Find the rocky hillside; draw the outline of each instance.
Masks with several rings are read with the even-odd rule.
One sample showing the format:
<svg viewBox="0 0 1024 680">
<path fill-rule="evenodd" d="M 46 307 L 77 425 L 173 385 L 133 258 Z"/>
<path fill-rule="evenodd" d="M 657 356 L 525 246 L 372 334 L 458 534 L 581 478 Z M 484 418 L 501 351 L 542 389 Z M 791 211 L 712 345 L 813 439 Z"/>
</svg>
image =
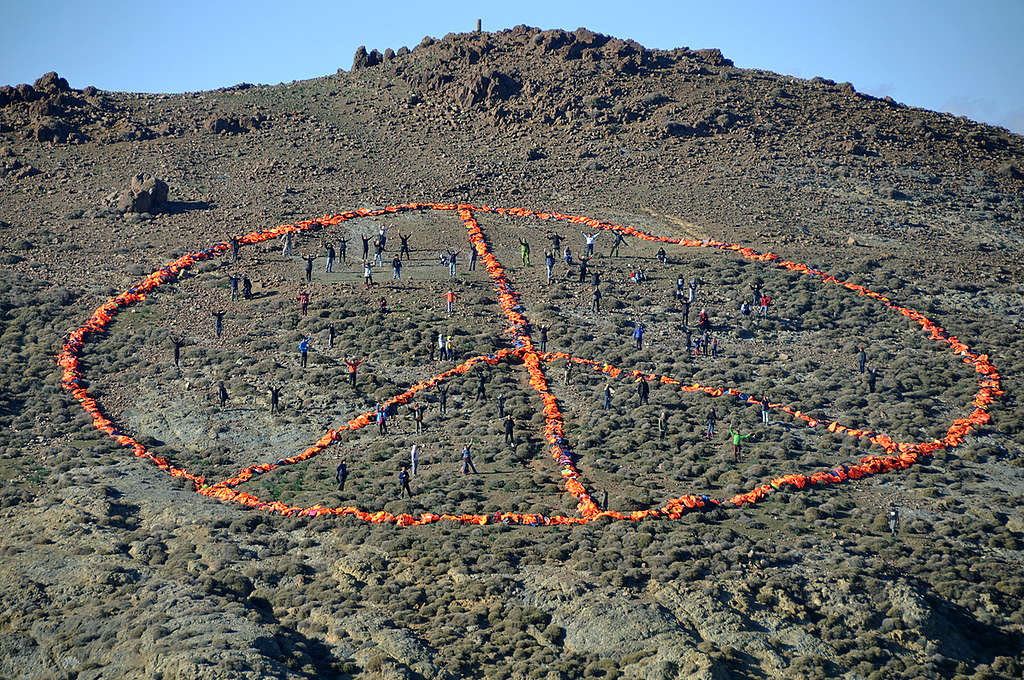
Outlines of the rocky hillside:
<svg viewBox="0 0 1024 680">
<path fill-rule="evenodd" d="M 0 676 L 15 678 L 818 678 L 1019 678 L 1023 670 L 1024 406 L 1019 400 L 1023 362 L 1024 138 L 990 126 L 863 95 L 851 85 L 736 68 L 717 50 L 655 50 L 585 30 L 517 29 L 425 39 L 413 48 L 358 50 L 349 70 L 309 81 L 179 94 L 122 93 L 73 88 L 56 73 L 0 91 L 0 514 Z M 137 459 L 101 434 L 62 388 L 53 357 L 65 335 L 104 301 L 180 254 L 282 222 L 409 201 L 458 202 L 562 211 L 640 227 L 661 235 L 742 243 L 855 280 L 925 313 L 996 363 L 1007 393 L 992 409 L 993 422 L 961 447 L 905 472 L 811 492 L 780 494 L 754 507 L 689 515 L 679 521 L 595 523 L 577 528 L 437 525 L 407 530 L 344 519 L 283 517 L 216 503 Z M 444 365 L 426 358 L 426 343 L 440 330 L 455 334 L 464 354 L 507 346 L 492 287 L 484 272 L 461 272 L 454 285 L 435 263 L 440 248 L 469 248 L 459 221 L 414 214 L 296 238 L 296 258 L 264 244 L 205 264 L 122 318 L 82 355 L 91 388 L 109 414 L 160 454 L 211 474 L 302 450 L 325 430 Z M 549 287 L 540 264 L 551 225 L 490 217 L 480 224 L 521 292 L 527 318 L 552 325 L 552 348 L 668 375 L 768 392 L 808 410 L 924 439 L 967 410 L 974 376 L 914 330 L 849 299 L 719 253 L 671 251 L 662 265 L 652 245 L 631 243 L 616 260 L 597 242 L 606 311 L 589 312 L 591 285 L 560 263 Z M 493 386 L 507 392 L 523 439 L 507 454 L 492 403 L 476 404 L 472 376 L 452 382 L 451 412 L 442 417 L 431 393 L 426 436 L 418 440 L 404 419 L 392 435 L 359 434 L 322 459 L 246 487 L 263 497 L 401 511 L 493 509 L 523 502 L 524 510 L 572 512 L 537 432 L 537 402 L 519 372 L 488 374 Z M 738 463 L 725 440 L 702 437 L 707 401 L 654 389 L 650 407 L 636 407 L 632 384 L 617 390 L 612 411 L 598 411 L 601 380 L 584 376 L 556 389 L 585 472 L 620 508 L 650 507 L 676 491 L 727 494 L 784 471 L 825 469 L 871 451 L 777 421 L 763 429 L 754 410 L 716 401 L 723 422 L 755 433 Z M 687 356 L 672 291 L 678 275 L 696 278 L 724 349 L 721 358 Z M 361 288 L 360 237 L 387 223 L 411 237 L 414 253 L 399 283 L 382 269 L 374 292 Z M 415 440 L 428 451 L 415 498 L 398 500 L 394 475 Z M 773 319 L 739 320 L 735 309 L 759 276 L 777 299 Z M 478 441 L 478 477 L 452 475 L 463 437 Z M 360 390 L 347 390 L 342 359 L 348 353 L 368 358 Z M 882 376 L 868 393 L 854 362 L 862 342 Z M 324 273 L 323 244 L 348 239 L 348 261 Z M 227 276 L 245 275 L 255 283 L 253 300 L 231 300 Z M 648 347 L 627 352 L 628 330 L 638 317 L 650 326 Z M 354 475 L 345 494 L 331 482 L 338 456 L 347 456 Z M 450 286 L 458 287 L 463 314 L 449 319 L 437 299 Z M 300 370 L 294 345 L 308 333 L 315 337 L 311 369 Z M 283 384 L 282 414 L 267 414 L 265 390 Z M 884 522 L 889 502 L 898 503 L 904 520 L 894 536 Z M 534 267 L 519 266 L 519 238 L 533 243 Z M 308 317 L 294 308 L 299 289 L 313 291 Z M 184 338 L 181 367 L 171 365 L 170 338 Z M 210 311 L 227 310 L 223 337 L 214 335 Z M 582 251 L 582 235 L 563 225 L 562 241 Z M 652 275 L 644 287 L 626 280 L 638 266 Z M 318 257 L 308 285 L 299 254 Z M 327 322 L 337 326 L 338 347 L 327 349 Z M 222 381 L 231 395 L 224 409 L 215 400 Z M 667 411 L 668 433 L 659 440 L 658 412 Z M 380 295 L 394 311 L 378 316 Z"/>
</svg>

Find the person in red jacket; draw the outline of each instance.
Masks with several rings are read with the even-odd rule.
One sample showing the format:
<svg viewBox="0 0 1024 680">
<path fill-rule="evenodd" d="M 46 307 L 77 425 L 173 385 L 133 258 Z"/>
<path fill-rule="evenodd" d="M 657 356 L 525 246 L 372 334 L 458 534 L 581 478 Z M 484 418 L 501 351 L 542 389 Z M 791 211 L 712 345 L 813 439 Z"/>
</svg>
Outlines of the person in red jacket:
<svg viewBox="0 0 1024 680">
<path fill-rule="evenodd" d="M 452 314 L 454 302 L 459 296 L 452 291 L 454 290 L 449 289 L 449 291 L 441 296 L 446 300 L 447 313 Z"/>
<path fill-rule="evenodd" d="M 348 367 L 350 378 L 350 382 L 353 388 L 356 384 L 357 367 L 366 360 L 353 361 L 347 357 L 343 360 Z"/>
</svg>

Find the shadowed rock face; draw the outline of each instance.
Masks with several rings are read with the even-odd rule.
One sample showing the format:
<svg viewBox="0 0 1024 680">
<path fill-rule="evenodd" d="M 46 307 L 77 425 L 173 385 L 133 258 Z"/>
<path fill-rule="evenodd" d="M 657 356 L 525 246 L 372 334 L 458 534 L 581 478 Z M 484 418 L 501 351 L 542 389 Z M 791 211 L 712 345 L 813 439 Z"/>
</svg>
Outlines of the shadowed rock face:
<svg viewBox="0 0 1024 680">
<path fill-rule="evenodd" d="M 425 39 L 412 49 L 357 51 L 351 70 L 303 82 L 171 95 L 74 90 L 56 74 L 0 90 L 0 235 L 0 676 L 15 678 L 515 677 L 614 678 L 1020 677 L 1024 412 L 1013 396 L 1024 389 L 1020 251 L 1024 244 L 1024 140 L 1003 130 L 862 95 L 849 85 L 735 68 L 718 50 L 656 50 L 595 32 L 521 28 Z M 780 493 L 756 508 L 691 515 L 675 523 L 596 523 L 579 529 L 429 526 L 412 530 L 257 513 L 209 501 L 103 438 L 58 387 L 53 357 L 66 333 L 110 297 L 182 253 L 305 217 L 414 200 L 516 206 L 589 215 L 671 236 L 737 242 L 820 267 L 920 309 L 997 361 L 1009 395 L 992 409 L 993 423 L 962 447 L 903 473 L 816 491 Z M 507 345 L 486 273 L 465 273 L 466 230 L 443 214 L 411 214 L 294 238 L 294 260 L 269 243 L 203 264 L 143 305 L 126 310 L 83 354 L 91 389 L 112 418 L 166 458 L 219 480 L 246 465 L 293 453 L 417 379 L 451 365 L 427 359 L 427 343 L 443 330 L 463 355 Z M 604 312 L 589 312 L 592 288 L 559 260 L 550 286 L 540 266 L 552 227 L 580 255 L 583 235 L 559 225 L 487 215 L 480 225 L 510 274 L 530 320 L 551 325 L 551 347 L 645 371 L 741 388 L 908 438 L 926 439 L 966 412 L 977 381 L 970 368 L 855 295 L 844 296 L 715 250 L 671 250 L 662 266 L 653 245 L 629 240 L 616 260 L 604 235 L 597 242 Z M 294 503 L 354 504 L 396 512 L 516 510 L 573 513 L 541 438 L 537 402 L 512 366 L 488 373 L 488 395 L 507 394 L 518 440 L 506 446 L 492 401 L 474 402 L 475 376 L 452 382 L 446 416 L 427 393 L 426 431 L 417 437 L 403 411 L 387 437 L 361 431 L 316 461 L 252 480 L 245 491 Z M 581 371 L 555 389 L 586 479 L 624 511 L 651 507 L 675 492 L 743 490 L 780 472 L 824 469 L 874 451 L 784 420 L 761 430 L 757 410 L 653 387 L 650 407 L 637 407 L 633 384 L 614 384 L 613 409 L 600 411 L 604 381 Z M 723 348 L 717 360 L 687 356 L 673 291 L 679 275 L 697 278 Z M 385 271 L 370 292 L 360 283 L 360 238 L 387 224 L 390 262 L 399 233 L 410 235 L 413 254 L 394 285 Z M 725 438 L 704 439 L 704 418 L 713 404 L 726 424 L 754 433 L 737 464 Z M 735 314 L 757 276 L 775 300 L 772 318 L 762 323 Z M 398 499 L 396 476 L 414 441 L 423 447 L 413 498 Z M 855 365 L 861 343 L 881 374 L 869 393 Z M 458 476 L 458 450 L 469 435 L 481 475 Z M 435 261 L 443 248 L 462 249 L 456 284 Z M 229 274 L 251 278 L 253 299 L 231 301 Z M 637 317 L 649 325 L 644 350 L 630 350 L 628 333 Z M 364 357 L 357 390 L 348 387 L 344 356 Z M 459 289 L 458 314 L 448 318 L 439 300 L 450 285 Z M 884 521 L 889 502 L 899 503 L 903 525 L 894 538 Z M 297 342 L 314 338 L 307 370 L 298 367 Z M 332 475 L 343 456 L 351 473 L 343 493 Z M 534 267 L 520 266 L 520 238 L 532 242 Z M 281 387 L 281 414 L 268 414 L 267 392 Z M 325 241 L 339 252 L 333 273 L 324 272 Z M 214 336 L 211 312 L 225 310 L 223 337 Z M 309 286 L 299 256 L 318 256 Z M 311 291 L 309 314 L 297 312 L 298 291 Z M 639 266 L 652 277 L 645 286 L 627 281 Z M 182 339 L 179 368 L 172 367 L 171 338 Z M 231 400 L 220 410 L 215 388 L 222 381 Z M 668 433 L 660 440 L 656 420 L 667 411 Z M 336 322 L 336 346 L 328 348 L 327 322 Z"/>
</svg>

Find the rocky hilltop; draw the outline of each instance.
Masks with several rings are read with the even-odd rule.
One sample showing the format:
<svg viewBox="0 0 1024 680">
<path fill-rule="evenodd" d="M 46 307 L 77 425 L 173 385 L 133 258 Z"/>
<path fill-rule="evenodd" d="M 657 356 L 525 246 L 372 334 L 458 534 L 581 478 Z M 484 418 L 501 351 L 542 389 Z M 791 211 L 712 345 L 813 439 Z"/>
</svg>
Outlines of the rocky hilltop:
<svg viewBox="0 0 1024 680">
<path fill-rule="evenodd" d="M 120 93 L 73 87 L 56 73 L 0 90 L 0 426 L 0 676 L 15 678 L 818 678 L 1019 678 L 1023 670 L 1024 404 L 1020 404 L 1024 316 L 1024 139 L 1005 130 L 860 94 L 853 85 L 738 68 L 716 49 L 654 50 L 592 31 L 516 29 L 428 38 L 413 48 L 359 48 L 349 69 L 308 81 L 176 94 Z M 236 236 L 309 217 L 413 201 L 520 207 L 585 215 L 666 236 L 740 243 L 820 268 L 920 310 L 997 364 L 1006 394 L 991 408 L 992 420 L 962 446 L 906 471 L 814 491 L 780 493 L 758 506 L 690 514 L 678 521 L 599 522 L 577 527 L 378 526 L 344 518 L 285 517 L 214 502 L 134 456 L 104 435 L 63 389 L 54 359 L 64 337 L 107 299 L 178 256 Z M 170 289 L 125 313 L 82 354 L 88 383 L 105 412 L 154 451 L 211 478 L 297 451 L 407 385 L 451 366 L 426 354 L 437 332 L 453 333 L 464 356 L 508 346 L 493 287 L 484 272 L 461 272 L 469 242 L 459 221 L 417 212 L 296 237 L 294 258 L 265 243 L 198 265 Z M 859 301 L 715 251 L 670 251 L 662 264 L 653 244 L 632 241 L 616 259 L 597 241 L 605 311 L 590 312 L 591 283 L 560 263 L 549 286 L 540 265 L 553 228 L 578 253 L 584 246 L 578 228 L 486 215 L 479 224 L 522 295 L 526 317 L 551 325 L 553 349 L 677 378 L 731 386 L 913 440 L 929 441 L 969 409 L 977 378 L 915 329 Z M 447 415 L 429 394 L 427 432 L 417 438 L 403 412 L 388 436 L 358 432 L 322 459 L 253 480 L 245 490 L 286 503 L 344 505 L 400 512 L 574 511 L 541 440 L 537 400 L 515 366 L 487 373 L 491 390 L 507 394 L 520 439 L 506 448 L 492 403 L 475 401 L 476 377 L 453 379 Z M 821 470 L 871 454 L 871 448 L 779 420 L 763 427 L 755 410 L 716 400 L 722 422 L 754 433 L 738 462 L 724 439 L 703 437 L 708 401 L 655 387 L 650 406 L 637 406 L 633 384 L 617 382 L 612 410 L 598 410 L 603 379 L 578 375 L 555 387 L 586 479 L 624 510 L 654 507 L 676 492 L 735 494 L 782 472 Z M 701 279 L 699 303 L 711 313 L 722 356 L 689 356 L 673 293 L 677 276 Z M 371 292 L 360 284 L 360 239 L 390 223 L 388 262 L 401 233 L 410 236 L 414 254 L 397 283 L 383 270 Z M 426 449 L 413 499 L 399 499 L 395 475 L 414 440 Z M 771 290 L 776 306 L 764 322 L 738 315 L 754 283 Z M 457 476 L 457 447 L 472 436 L 483 475 Z M 463 250 L 455 284 L 435 261 L 445 247 Z M 881 376 L 869 392 L 855 363 L 862 345 Z M 325 273 L 324 244 L 344 240 L 349 257 Z M 359 388 L 350 390 L 342 358 L 367 357 Z M 231 299 L 229 275 L 246 276 L 255 285 L 251 299 Z M 310 369 L 300 369 L 295 346 L 306 335 L 315 337 Z M 649 326 L 643 351 L 625 347 L 637 319 Z M 438 299 L 457 286 L 461 314 L 449 318 Z M 353 472 L 344 493 L 332 481 L 339 457 Z M 282 413 L 268 414 L 266 389 L 282 385 Z M 534 267 L 519 266 L 521 238 L 533 243 Z M 313 292 L 308 316 L 295 308 L 299 289 Z M 885 524 L 890 502 L 902 513 L 895 535 Z M 210 312 L 224 310 L 224 334 L 214 333 Z M 300 254 L 317 257 L 307 284 Z M 171 339 L 182 342 L 180 367 L 171 362 Z M 627 280 L 640 267 L 651 276 L 642 286 Z M 328 349 L 327 324 L 334 321 L 339 339 Z"/>
</svg>

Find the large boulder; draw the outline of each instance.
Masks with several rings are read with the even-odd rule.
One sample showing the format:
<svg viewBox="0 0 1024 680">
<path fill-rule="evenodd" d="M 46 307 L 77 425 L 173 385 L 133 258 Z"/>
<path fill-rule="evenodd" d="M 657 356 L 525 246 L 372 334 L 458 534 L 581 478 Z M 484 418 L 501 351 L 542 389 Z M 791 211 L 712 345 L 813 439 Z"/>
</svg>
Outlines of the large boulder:
<svg viewBox="0 0 1024 680">
<path fill-rule="evenodd" d="M 378 65 L 383 62 L 383 57 L 379 51 L 375 49 L 368 53 L 365 46 L 361 46 L 357 48 L 354 56 L 352 69 L 353 71 Z"/>
<path fill-rule="evenodd" d="M 505 100 L 517 93 L 520 89 L 520 84 L 509 76 L 493 68 L 486 68 L 471 73 L 464 81 L 458 96 L 458 102 L 462 107 L 467 109 L 479 104 L 489 106 L 499 101 Z"/>
<path fill-rule="evenodd" d="M 130 178 L 130 187 L 126 190 L 115 192 L 108 197 L 108 203 L 120 213 L 150 213 L 157 212 L 167 203 L 168 193 L 168 184 L 148 173 L 140 173 Z"/>
<path fill-rule="evenodd" d="M 55 72 L 52 71 L 45 74 L 34 82 L 34 90 L 45 93 L 57 93 L 71 91 L 67 80 L 61 77 Z"/>
</svg>

